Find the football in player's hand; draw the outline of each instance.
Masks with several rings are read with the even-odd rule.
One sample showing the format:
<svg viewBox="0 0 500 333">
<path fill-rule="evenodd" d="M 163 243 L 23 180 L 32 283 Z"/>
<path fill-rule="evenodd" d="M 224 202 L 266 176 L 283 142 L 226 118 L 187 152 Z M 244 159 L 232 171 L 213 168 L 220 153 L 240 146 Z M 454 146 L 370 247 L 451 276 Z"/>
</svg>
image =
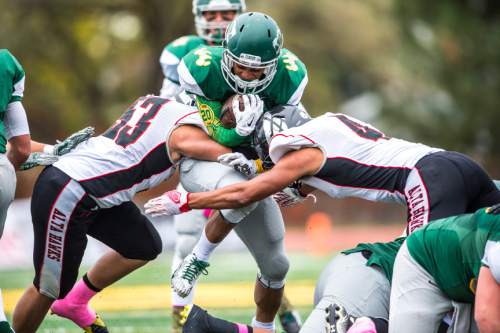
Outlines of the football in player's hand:
<svg viewBox="0 0 500 333">
<path fill-rule="evenodd" d="M 239 110 L 242 111 L 244 110 L 244 105 L 243 100 L 241 95 L 235 94 L 227 99 L 224 103 L 222 107 L 222 114 L 221 121 L 222 125 L 226 128 L 234 128 L 236 125 L 235 117 L 234 116 L 232 106 L 233 108 L 233 99 L 238 97 L 239 101 Z"/>
</svg>

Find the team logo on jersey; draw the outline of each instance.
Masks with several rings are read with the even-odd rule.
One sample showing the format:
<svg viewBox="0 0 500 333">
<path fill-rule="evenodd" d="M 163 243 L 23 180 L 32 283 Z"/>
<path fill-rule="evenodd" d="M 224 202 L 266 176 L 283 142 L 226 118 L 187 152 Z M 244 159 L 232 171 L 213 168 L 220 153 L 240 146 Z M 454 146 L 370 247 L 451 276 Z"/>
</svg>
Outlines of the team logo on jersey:
<svg viewBox="0 0 500 333">
<path fill-rule="evenodd" d="M 215 113 L 210 105 L 201 102 L 197 100 L 197 106 L 202 119 L 208 131 L 210 136 L 212 136 L 214 131 L 214 128 L 222 126 L 221 122 L 220 121 L 215 115 Z"/>
</svg>

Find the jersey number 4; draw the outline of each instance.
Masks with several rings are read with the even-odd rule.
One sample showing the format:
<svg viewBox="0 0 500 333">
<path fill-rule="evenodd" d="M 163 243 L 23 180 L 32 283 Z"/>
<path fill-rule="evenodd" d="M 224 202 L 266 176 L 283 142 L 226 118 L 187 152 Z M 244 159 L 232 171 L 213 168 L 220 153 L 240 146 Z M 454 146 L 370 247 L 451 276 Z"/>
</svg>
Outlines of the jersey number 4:
<svg viewBox="0 0 500 333">
<path fill-rule="evenodd" d="M 144 99 L 141 98 L 137 101 L 116 121 L 115 125 L 102 134 L 102 135 L 115 141 L 115 143 L 125 148 L 129 145 L 137 141 L 141 135 L 145 132 L 151 123 L 151 121 L 156 115 L 161 108 L 168 100 L 158 97 L 148 97 Z"/>
<path fill-rule="evenodd" d="M 376 141 L 380 139 L 389 139 L 383 133 L 369 126 L 359 123 L 348 117 L 344 115 L 339 114 L 334 116 L 347 126 L 359 136 L 363 138 L 371 140 Z"/>
</svg>

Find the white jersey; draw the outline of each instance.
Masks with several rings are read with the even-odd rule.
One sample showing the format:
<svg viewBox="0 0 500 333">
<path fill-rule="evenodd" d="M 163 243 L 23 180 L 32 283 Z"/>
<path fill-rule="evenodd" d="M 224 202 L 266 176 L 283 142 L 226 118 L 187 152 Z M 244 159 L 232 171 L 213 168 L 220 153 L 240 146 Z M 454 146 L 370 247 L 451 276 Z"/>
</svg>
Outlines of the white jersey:
<svg viewBox="0 0 500 333">
<path fill-rule="evenodd" d="M 118 205 L 131 200 L 136 193 L 156 186 L 172 175 L 175 170 L 175 166 L 168 153 L 166 142 L 174 129 L 183 124 L 191 124 L 205 129 L 197 109 L 174 101 L 154 96 L 146 96 L 140 98 L 118 119 L 114 125 L 100 136 L 94 137 L 79 145 L 71 152 L 62 157 L 53 165 L 78 182 L 96 202 L 100 207 L 105 208 Z"/>
<path fill-rule="evenodd" d="M 417 143 L 387 137 L 381 132 L 370 125 L 356 119 L 343 114 L 327 113 L 308 122 L 301 126 L 288 129 L 274 136 L 271 141 L 269 149 L 271 158 L 275 164 L 286 152 L 306 147 L 319 147 L 325 155 L 325 160 L 320 170 L 312 177 L 303 178 L 303 182 L 322 191 L 335 198 L 356 197 L 373 201 L 383 201 L 405 203 L 405 188 L 408 177 L 417 162 L 424 156 L 441 150 Z"/>
</svg>

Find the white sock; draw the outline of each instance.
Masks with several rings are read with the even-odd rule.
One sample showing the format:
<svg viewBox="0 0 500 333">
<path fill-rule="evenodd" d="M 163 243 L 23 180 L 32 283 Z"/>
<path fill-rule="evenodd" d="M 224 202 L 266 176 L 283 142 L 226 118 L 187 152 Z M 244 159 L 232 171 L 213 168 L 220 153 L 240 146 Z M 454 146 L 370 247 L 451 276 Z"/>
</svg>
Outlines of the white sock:
<svg viewBox="0 0 500 333">
<path fill-rule="evenodd" d="M 171 290 L 171 302 L 172 306 L 183 306 L 194 303 L 193 302 L 193 300 L 195 291 L 195 287 L 193 287 L 193 288 L 189 294 L 185 297 L 184 298 L 178 295 L 175 291 Z"/>
<path fill-rule="evenodd" d="M 1 290 L 0 288 L 0 322 L 3 321 L 7 321 L 7 320 L 4 310 L 3 304 L 3 300 Z"/>
<path fill-rule="evenodd" d="M 252 327 L 257 328 L 259 328 L 272 331 L 274 332 L 275 330 L 275 325 L 274 321 L 269 323 L 264 323 L 256 320 L 256 319 L 255 315 L 252 320 Z"/>
<path fill-rule="evenodd" d="M 213 243 L 211 242 L 207 239 L 205 230 L 204 230 L 201 235 L 199 240 L 193 250 L 193 254 L 195 254 L 198 259 L 203 261 L 208 262 L 211 254 L 220 243 Z"/>
</svg>

